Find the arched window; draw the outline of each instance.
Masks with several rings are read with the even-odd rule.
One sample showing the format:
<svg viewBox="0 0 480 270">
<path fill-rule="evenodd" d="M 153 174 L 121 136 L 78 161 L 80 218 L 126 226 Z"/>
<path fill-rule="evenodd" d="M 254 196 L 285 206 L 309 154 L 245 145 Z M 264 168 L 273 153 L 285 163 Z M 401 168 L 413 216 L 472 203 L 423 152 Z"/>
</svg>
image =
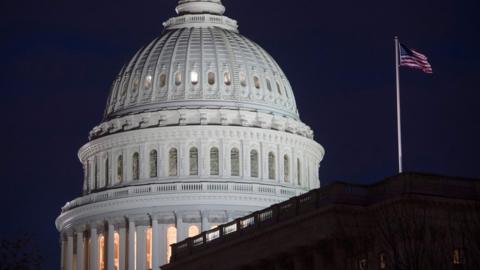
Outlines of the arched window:
<svg viewBox="0 0 480 270">
<path fill-rule="evenodd" d="M 268 175 L 270 180 L 275 180 L 276 176 L 275 175 L 275 156 L 271 151 L 268 155 Z"/>
<path fill-rule="evenodd" d="M 260 89 L 261 85 L 260 87 L 260 81 L 258 77 L 256 76 L 253 77 L 255 87 L 256 89 Z"/>
<path fill-rule="evenodd" d="M 139 154 L 136 152 L 135 152 L 132 157 L 132 179 L 135 180 L 139 180 L 139 174 L 140 176 L 139 167 Z"/>
<path fill-rule="evenodd" d="M 117 159 L 117 183 L 122 183 L 123 181 L 123 156 L 121 155 L 119 155 Z"/>
<path fill-rule="evenodd" d="M 225 85 L 230 86 L 232 82 L 232 81 L 231 77 L 230 72 L 225 72 L 224 75 L 224 81 Z"/>
<path fill-rule="evenodd" d="M 153 150 L 151 151 L 150 152 L 149 164 L 150 168 L 150 178 L 154 178 L 158 176 L 158 152 L 155 150 Z"/>
<path fill-rule="evenodd" d="M 196 225 L 191 225 L 190 227 L 189 225 L 188 232 L 188 237 L 193 237 L 199 234 L 200 232 L 199 227 Z"/>
<path fill-rule="evenodd" d="M 178 149 L 173 148 L 169 151 L 169 176 L 177 176 L 178 174 L 177 165 L 178 167 L 177 150 Z"/>
<path fill-rule="evenodd" d="M 176 226 L 171 225 L 167 230 L 167 258 L 167 262 L 170 262 L 170 260 L 172 253 L 171 245 L 176 243 L 177 241 L 177 229 L 174 227 Z"/>
<path fill-rule="evenodd" d="M 258 151 L 254 150 L 253 149 L 250 153 L 250 173 L 252 178 L 258 178 L 259 176 L 259 169 L 258 171 L 259 166 Z"/>
<path fill-rule="evenodd" d="M 109 181 L 109 172 L 110 168 L 109 163 L 109 159 L 107 156 L 104 161 L 105 175 L 104 174 L 105 180 L 104 186 L 108 185 Z"/>
<path fill-rule="evenodd" d="M 182 74 L 179 72 L 178 71 L 175 75 L 175 84 L 176 86 L 180 86 L 182 83 Z"/>
<path fill-rule="evenodd" d="M 268 78 L 266 79 L 267 87 L 268 91 L 271 92 L 272 90 L 272 88 L 270 80 Z"/>
<path fill-rule="evenodd" d="M 301 185 L 301 166 L 300 159 L 297 159 L 297 184 L 300 185 Z"/>
<path fill-rule="evenodd" d="M 239 74 L 240 84 L 242 87 L 246 87 L 247 83 L 246 82 L 246 76 L 244 72 L 240 72 Z"/>
<path fill-rule="evenodd" d="M 215 176 L 215 175 L 219 175 L 219 149 L 216 147 L 214 147 L 210 149 L 210 175 Z"/>
<path fill-rule="evenodd" d="M 213 72 L 208 72 L 208 81 L 209 85 L 214 85 L 215 83 L 215 73 Z"/>
<path fill-rule="evenodd" d="M 147 75 L 144 80 L 144 87 L 146 90 L 150 90 L 152 85 L 153 78 L 152 75 Z"/>
<path fill-rule="evenodd" d="M 277 89 L 277 91 L 279 95 L 282 95 L 280 84 L 278 82 L 276 83 Z"/>
<path fill-rule="evenodd" d="M 192 175 L 198 175 L 198 150 L 196 147 L 192 147 L 189 152 L 189 174 Z"/>
<path fill-rule="evenodd" d="M 198 72 L 194 71 L 193 70 L 190 74 L 190 77 L 192 85 L 197 85 L 199 81 L 199 76 Z"/>
<path fill-rule="evenodd" d="M 160 75 L 159 82 L 161 88 L 162 88 L 166 86 L 166 75 L 167 74 L 163 73 Z"/>
<path fill-rule="evenodd" d="M 233 148 L 231 151 L 231 176 L 240 176 L 240 162 L 239 151 L 237 148 Z"/>
<path fill-rule="evenodd" d="M 289 157 L 286 155 L 284 155 L 284 182 L 289 182 L 290 174 L 290 170 Z"/>
</svg>

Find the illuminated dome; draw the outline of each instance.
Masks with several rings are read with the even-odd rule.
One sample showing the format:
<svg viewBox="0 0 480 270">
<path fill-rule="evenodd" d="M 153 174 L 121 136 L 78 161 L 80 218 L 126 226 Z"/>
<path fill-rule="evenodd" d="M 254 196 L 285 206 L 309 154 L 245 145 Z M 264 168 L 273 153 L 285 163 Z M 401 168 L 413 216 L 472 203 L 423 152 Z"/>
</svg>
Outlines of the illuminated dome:
<svg viewBox="0 0 480 270">
<path fill-rule="evenodd" d="M 161 36 L 140 50 L 122 69 L 114 81 L 106 107 L 103 121 L 90 132 L 90 141 L 80 149 L 78 155 L 84 169 L 83 195 L 67 203 L 56 221 L 56 225 L 61 234 L 62 252 L 62 269 L 94 269 L 156 269 L 168 261 L 170 253 L 169 245 L 221 224 L 319 187 L 318 169 L 325 152 L 322 146 L 314 141 L 312 130 L 300 120 L 291 86 L 279 66 L 261 47 L 238 33 L 237 22 L 224 16 L 225 8 L 219 0 L 180 0 L 176 10 L 179 16 L 169 19 Z"/>
</svg>

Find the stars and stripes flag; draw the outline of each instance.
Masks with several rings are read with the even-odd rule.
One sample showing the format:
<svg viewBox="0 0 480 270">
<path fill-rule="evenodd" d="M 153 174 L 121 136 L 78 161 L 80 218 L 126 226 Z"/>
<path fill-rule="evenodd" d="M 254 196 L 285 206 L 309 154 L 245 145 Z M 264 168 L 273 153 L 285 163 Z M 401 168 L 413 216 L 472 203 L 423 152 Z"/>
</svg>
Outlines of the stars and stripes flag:
<svg viewBox="0 0 480 270">
<path fill-rule="evenodd" d="M 433 71 L 431 65 L 428 60 L 428 59 L 425 55 L 407 47 L 406 45 L 400 44 L 399 48 L 400 58 L 400 66 L 403 66 L 421 70 L 426 73 L 430 74 L 434 72 Z"/>
</svg>

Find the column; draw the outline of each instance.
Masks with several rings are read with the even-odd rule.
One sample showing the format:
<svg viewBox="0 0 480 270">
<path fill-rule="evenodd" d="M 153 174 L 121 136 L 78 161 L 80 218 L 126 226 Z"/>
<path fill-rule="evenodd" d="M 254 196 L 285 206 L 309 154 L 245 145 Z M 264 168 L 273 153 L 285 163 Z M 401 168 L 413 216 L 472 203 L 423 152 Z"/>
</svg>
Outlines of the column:
<svg viewBox="0 0 480 270">
<path fill-rule="evenodd" d="M 83 232 L 82 230 L 78 230 L 76 234 L 77 240 L 76 244 L 77 256 L 77 266 L 76 270 L 82 270 L 84 269 L 83 265 L 84 261 L 84 239 Z"/>
<path fill-rule="evenodd" d="M 126 249 L 127 239 L 125 223 L 124 225 L 123 223 L 119 229 L 119 239 L 120 237 L 119 246 L 119 270 L 126 270 Z"/>
<path fill-rule="evenodd" d="M 67 237 L 67 241 L 66 260 L 66 270 L 73 270 L 73 235 L 72 233 L 68 233 Z"/>
<path fill-rule="evenodd" d="M 129 220 L 128 233 L 128 270 L 135 270 L 135 233 L 136 235 L 135 227 L 135 223 L 133 220 Z"/>
<path fill-rule="evenodd" d="M 201 214 L 201 232 L 204 232 L 209 230 L 210 228 L 209 229 L 208 212 L 206 211 L 202 211 Z"/>
<path fill-rule="evenodd" d="M 64 270 L 65 268 L 65 254 L 66 242 L 63 238 L 63 235 L 62 234 L 60 235 L 61 239 L 61 244 L 60 242 L 61 248 L 61 262 L 60 269 Z"/>
<path fill-rule="evenodd" d="M 156 254 L 159 255 L 159 264 L 160 266 L 165 264 L 167 263 L 166 259 L 167 255 L 167 233 L 168 225 L 166 224 L 159 224 L 159 230 L 158 228 L 159 234 L 159 253 Z"/>
<path fill-rule="evenodd" d="M 142 225 L 140 225 L 136 227 L 136 248 L 137 252 L 136 263 L 136 268 L 137 270 L 141 270 L 146 269 L 146 237 L 145 233 L 146 229 L 146 226 Z"/>
<path fill-rule="evenodd" d="M 106 246 L 107 250 L 106 267 L 107 270 L 114 270 L 114 235 L 115 231 L 114 230 L 114 226 L 112 221 L 108 221 L 108 229 L 106 237 Z"/>
<path fill-rule="evenodd" d="M 160 263 L 159 240 L 160 236 L 158 220 L 156 218 L 152 218 L 152 269 L 159 269 Z"/>
<path fill-rule="evenodd" d="M 90 253 L 90 270 L 95 270 L 99 268 L 98 259 L 98 240 L 97 229 L 96 227 L 92 227 L 90 230 L 90 246 L 91 244 Z"/>
<path fill-rule="evenodd" d="M 177 239 L 177 243 L 187 238 L 187 233 L 183 222 L 183 218 L 181 214 L 177 213 L 175 213 L 176 217 Z"/>
</svg>

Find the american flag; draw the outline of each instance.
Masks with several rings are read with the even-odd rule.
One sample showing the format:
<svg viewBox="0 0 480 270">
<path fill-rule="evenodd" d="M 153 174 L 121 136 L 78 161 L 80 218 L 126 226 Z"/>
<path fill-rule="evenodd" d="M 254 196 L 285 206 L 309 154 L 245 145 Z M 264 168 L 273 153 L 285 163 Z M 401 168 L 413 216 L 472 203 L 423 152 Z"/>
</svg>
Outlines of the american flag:
<svg viewBox="0 0 480 270">
<path fill-rule="evenodd" d="M 421 70 L 426 73 L 430 74 L 433 73 L 432 67 L 428 61 L 428 59 L 425 55 L 418 52 L 412 49 L 410 49 L 406 46 L 402 44 L 400 44 L 400 66 L 404 66 L 412 68 Z"/>
</svg>

